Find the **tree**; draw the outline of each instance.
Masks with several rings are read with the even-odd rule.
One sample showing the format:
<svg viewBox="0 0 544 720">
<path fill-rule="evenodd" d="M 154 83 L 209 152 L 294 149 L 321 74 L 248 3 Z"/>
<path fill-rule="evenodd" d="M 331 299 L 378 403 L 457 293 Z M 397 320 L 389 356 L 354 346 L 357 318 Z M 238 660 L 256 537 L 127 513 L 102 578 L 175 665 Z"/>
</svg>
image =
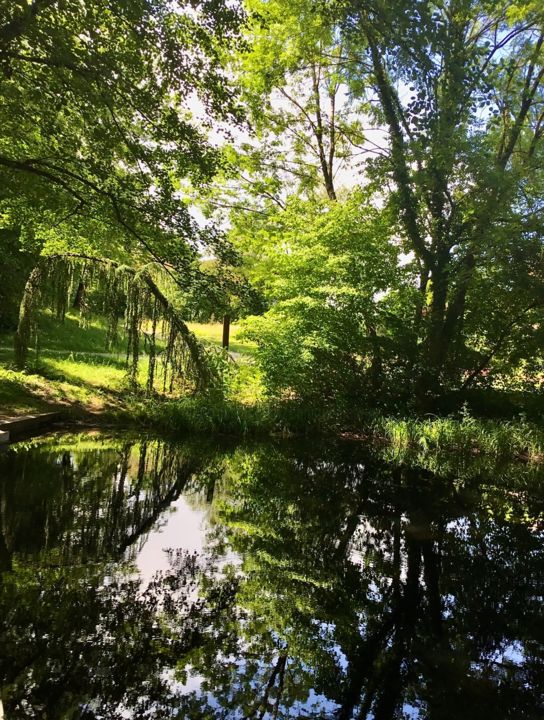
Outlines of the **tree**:
<svg viewBox="0 0 544 720">
<path fill-rule="evenodd" d="M 183 185 L 206 183 L 218 167 L 219 157 L 205 135 L 211 119 L 237 122 L 236 99 L 222 68 L 222 52 L 237 41 L 241 14 L 240 8 L 220 2 L 159 4 L 146 0 L 92 3 L 92 8 L 73 1 L 4 3 L 0 29 L 1 95 L 0 177 L 3 189 L 0 201 L 4 225 L 16 228 L 23 244 L 47 256 L 78 255 L 115 265 L 129 264 L 134 276 L 151 262 L 185 290 L 198 275 L 198 259 L 204 245 L 220 259 L 225 248 L 221 237 L 210 228 L 198 228 L 183 196 Z M 17 344 L 19 365 L 24 367 L 33 307 L 45 260 L 29 278 L 23 301 Z M 176 318 L 194 358 L 202 352 L 180 318 Z M 147 272 L 148 284 L 160 306 L 166 299 Z M 203 107 L 198 120 L 191 111 L 191 105 Z M 174 317 L 170 304 L 166 313 Z"/>
<path fill-rule="evenodd" d="M 539 203 L 541 175 L 538 166 L 542 150 L 543 120 L 541 112 L 544 72 L 542 13 L 534 3 L 489 3 L 472 0 L 452 0 L 448 3 L 410 2 L 392 7 L 380 2 L 344 4 L 338 24 L 354 53 L 350 74 L 359 88 L 362 74 L 366 78 L 366 96 L 375 100 L 374 121 L 387 127 L 389 152 L 379 171 L 392 182 L 392 198 L 399 215 L 399 230 L 418 270 L 420 297 L 414 322 L 414 340 L 419 344 L 419 391 L 424 395 L 452 385 L 459 387 L 464 369 L 471 369 L 464 386 L 473 381 L 489 363 L 512 331 L 539 323 L 544 298 L 540 263 L 542 227 L 530 222 Z M 478 332 L 471 337 L 467 306 L 481 296 L 482 281 L 504 263 L 509 269 L 511 306 L 492 318 L 493 329 L 478 348 Z M 518 272 L 531 284 L 529 293 L 517 282 L 512 294 L 512 282 Z M 465 351 L 472 346 L 478 356 L 477 367 L 471 366 Z M 363 49 L 367 63 L 364 69 L 354 61 Z M 484 308 L 477 313 L 488 322 Z"/>
<path fill-rule="evenodd" d="M 246 270 L 253 285 L 261 288 L 272 306 L 265 316 L 250 318 L 246 323 L 246 334 L 259 344 L 258 356 L 267 390 L 274 397 L 294 396 L 317 406 L 330 401 L 340 408 L 352 405 L 355 397 L 376 397 L 384 392 L 381 375 L 384 368 L 391 370 L 397 355 L 387 337 L 376 338 L 376 327 L 387 328 L 389 321 L 387 304 L 376 302 L 375 297 L 401 285 L 403 272 L 397 268 L 398 248 L 390 236 L 390 221 L 388 213 L 369 206 L 367 193 L 360 191 L 344 201 L 288 199 L 285 208 L 253 222 L 250 228 L 244 228 L 242 223 L 236 225 L 237 244 L 245 258 Z"/>
<path fill-rule="evenodd" d="M 245 5 L 248 16 L 245 30 L 248 41 L 242 51 L 231 56 L 232 69 L 248 114 L 247 131 L 224 150 L 226 165 L 222 193 L 213 193 L 210 200 L 211 207 L 231 209 L 252 214 L 262 212 L 269 208 L 283 208 L 287 195 L 295 193 L 310 198 L 323 189 L 330 200 L 337 200 L 338 178 L 344 171 L 351 172 L 362 150 L 363 130 L 361 120 L 361 103 L 347 94 L 343 78 L 343 48 L 334 29 L 315 3 L 299 0 L 293 3 L 250 0 Z"/>
<path fill-rule="evenodd" d="M 252 51 L 237 63 L 242 69 L 245 98 L 256 135 L 230 156 L 235 169 L 226 190 L 236 188 L 237 200 L 221 195 L 218 205 L 232 205 L 232 241 L 242 247 L 256 226 L 263 246 L 254 241 L 247 256 L 250 275 L 258 271 L 262 285 L 280 287 L 285 261 L 275 265 L 271 260 L 292 252 L 291 227 L 283 237 L 273 228 L 263 243 L 262 238 L 286 208 L 284 228 L 288 225 L 290 198 L 314 199 L 324 192 L 330 200 L 343 204 L 351 189 L 334 182 L 320 159 L 338 156 L 340 137 L 344 144 L 343 159 L 351 170 L 343 183 L 362 185 L 368 202 L 361 206 L 361 220 L 381 209 L 389 221 L 389 243 L 398 246 L 399 273 L 393 283 L 372 299 L 378 322 L 357 327 L 350 359 L 367 358 L 366 366 L 381 377 L 381 386 L 412 397 L 420 408 L 437 408 L 436 399 L 450 391 L 464 391 L 478 382 L 538 382 L 543 304 L 541 196 L 543 179 L 540 167 L 544 121 L 540 112 L 543 94 L 542 13 L 536 3 L 490 3 L 473 0 L 452 0 L 446 4 L 420 0 L 393 5 L 377 2 L 282 3 L 278 2 L 248 4 L 253 19 L 248 38 Z M 388 346 L 390 362 L 372 361 L 368 348 Z M 333 112 L 322 105 L 332 80 L 338 101 Z M 268 293 L 269 305 L 286 301 L 285 295 Z M 292 305 L 305 306 L 293 288 Z M 354 274 L 351 290 L 364 294 Z M 318 98 L 313 91 L 312 76 L 319 77 Z M 344 348 L 331 345 L 339 363 Z M 327 284 L 333 289 L 338 277 L 330 272 Z M 335 294 L 321 301 L 321 313 Z M 273 330 L 277 317 L 262 325 Z M 362 364 L 351 362 L 357 375 Z M 320 276 L 313 291 L 324 282 Z"/>
<path fill-rule="evenodd" d="M 93 3 L 92 8 L 67 0 L 61 2 L 5 3 L 0 31 L 2 65 L 2 149 L 0 163 L 2 175 L 4 223 L 22 227 L 23 232 L 73 248 L 90 241 L 115 259 L 124 251 L 128 258 L 136 252 L 183 269 L 193 255 L 190 248 L 203 240 L 179 194 L 180 182 L 188 180 L 198 183 L 211 176 L 217 166 L 217 157 L 190 111 L 190 98 L 199 99 L 209 113 L 225 119 L 236 117 L 235 99 L 221 68 L 220 50 L 236 40 L 240 14 L 236 7 L 226 8 L 222 2 L 170 7 L 141 0 L 137 2 Z"/>
<path fill-rule="evenodd" d="M 19 234 L 16 230 L 2 229 L 0 233 L 0 240 L 3 256 L 3 263 L 0 272 L 0 327 L 3 331 L 16 329 L 20 302 L 23 292 L 25 281 L 36 261 L 35 253 L 29 251 L 23 252 L 20 246 Z"/>
</svg>

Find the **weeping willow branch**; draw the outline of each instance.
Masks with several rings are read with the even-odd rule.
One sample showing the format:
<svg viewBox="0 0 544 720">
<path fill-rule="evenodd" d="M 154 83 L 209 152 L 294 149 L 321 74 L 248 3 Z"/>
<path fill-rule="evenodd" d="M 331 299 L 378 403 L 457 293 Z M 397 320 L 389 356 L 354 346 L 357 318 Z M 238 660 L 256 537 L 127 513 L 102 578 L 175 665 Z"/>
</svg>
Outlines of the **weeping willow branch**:
<svg viewBox="0 0 544 720">
<path fill-rule="evenodd" d="M 91 284 L 101 291 L 103 312 L 109 320 L 107 340 L 110 344 L 116 336 L 119 317 L 123 312 L 127 337 L 127 372 L 130 387 L 137 388 L 142 333 L 147 344 L 149 353 L 148 379 L 146 384 L 148 393 L 153 393 L 157 361 L 156 336 L 159 320 L 162 320 L 163 333 L 167 339 L 163 357 L 164 385 L 173 388 L 175 379 L 179 377 L 190 380 L 196 391 L 202 391 L 216 384 L 218 377 L 209 360 L 207 352 L 191 331 L 162 291 L 148 268 L 137 270 L 103 258 L 80 254 L 69 253 L 41 258 L 29 277 L 22 298 L 19 323 L 15 337 L 16 362 L 19 368 L 27 366 L 29 345 L 37 326 L 36 321 L 42 300 L 49 293 L 52 297 L 52 306 L 59 320 L 63 320 L 74 286 L 78 295 L 83 283 L 86 295 Z M 151 322 L 151 334 L 143 333 L 143 324 L 146 319 Z M 86 301 L 80 310 L 88 309 Z"/>
<path fill-rule="evenodd" d="M 164 312 L 167 314 L 171 324 L 179 334 L 186 345 L 195 368 L 198 369 L 198 376 L 200 383 L 198 389 L 203 389 L 212 385 L 215 378 L 208 362 L 207 362 L 205 349 L 190 330 L 186 324 L 172 308 L 168 300 L 156 284 L 148 271 L 144 270 L 140 275 L 141 280 L 145 282 L 152 294 L 162 307 Z"/>
</svg>

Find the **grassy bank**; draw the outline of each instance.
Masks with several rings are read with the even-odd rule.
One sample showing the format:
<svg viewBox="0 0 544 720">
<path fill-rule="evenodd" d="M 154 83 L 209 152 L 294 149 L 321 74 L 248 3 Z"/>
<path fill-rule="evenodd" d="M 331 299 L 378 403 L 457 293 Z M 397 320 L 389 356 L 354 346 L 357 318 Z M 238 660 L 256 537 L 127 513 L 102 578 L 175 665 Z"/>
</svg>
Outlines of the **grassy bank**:
<svg viewBox="0 0 544 720">
<path fill-rule="evenodd" d="M 59 323 L 47 311 L 40 318 L 39 346 L 31 349 L 27 371 L 21 372 L 14 368 L 13 333 L 0 334 L 0 416 L 13 416 L 55 408 L 63 409 L 74 416 L 104 413 L 108 415 L 129 408 L 135 397 L 128 392 L 125 351 L 126 341 L 122 335 L 115 346 L 107 348 L 107 326 L 97 317 L 82 327 L 77 311 L 68 313 L 63 323 Z M 258 382 L 252 361 L 254 345 L 237 341 L 238 328 L 235 324 L 231 329 L 231 356 L 237 371 L 231 375 L 229 391 L 232 398 L 243 403 L 254 403 L 259 392 Z M 222 324 L 194 324 L 189 326 L 205 344 L 215 348 L 221 347 Z M 146 356 L 142 356 L 139 366 L 139 384 L 143 388 L 147 379 L 148 361 Z M 160 373 L 157 373 L 156 385 L 158 391 L 162 390 Z M 158 350 L 162 346 L 159 339 Z"/>
<path fill-rule="evenodd" d="M 242 436 L 324 436 L 339 435 L 352 440 L 380 442 L 393 448 L 397 454 L 446 452 L 462 454 L 483 454 L 498 458 L 515 457 L 535 462 L 544 461 L 544 430 L 536 424 L 525 421 L 503 421 L 468 417 L 398 418 L 367 414 L 344 421 L 330 413 L 320 413 L 293 402 L 281 403 L 264 402 L 250 403 L 211 396 L 158 399 L 151 399 L 110 388 L 96 387 L 94 375 L 83 385 L 81 378 L 88 369 L 83 362 L 84 368 L 77 371 L 79 380 L 52 378 L 33 373 L 20 373 L 0 367 L 0 415 L 15 415 L 55 408 L 62 408 L 73 418 L 93 417 L 93 422 L 117 423 L 121 426 L 149 428 L 169 434 L 222 434 Z"/>
<path fill-rule="evenodd" d="M 106 329 L 97 320 L 83 330 L 77 317 L 72 314 L 61 325 L 46 314 L 42 320 L 41 348 L 32 357 L 29 371 L 22 372 L 14 370 L 10 336 L 0 336 L 0 416 L 11 416 L 54 409 L 63 409 L 69 418 L 91 418 L 95 422 L 117 423 L 121 426 L 150 428 L 172 434 L 223 434 L 241 436 L 342 436 L 349 439 L 379 442 L 389 447 L 396 458 L 410 453 L 427 454 L 447 452 L 468 455 L 480 454 L 496 458 L 517 457 L 533 462 L 544 460 L 544 431 L 538 423 L 516 420 L 483 419 L 472 417 L 467 412 L 445 417 L 406 418 L 392 417 L 365 412 L 347 415 L 334 410 L 305 406 L 294 401 L 281 403 L 264 400 L 253 360 L 254 346 L 236 340 L 237 328 L 233 327 L 232 362 L 233 371 L 222 393 L 197 398 L 185 396 L 148 397 L 129 392 L 122 343 L 111 351 L 106 351 Z M 193 324 L 192 329 L 203 341 L 216 346 L 221 344 L 221 324 L 203 325 Z M 147 373 L 145 357 L 140 368 L 142 387 Z"/>
<path fill-rule="evenodd" d="M 544 458 L 544 428 L 524 420 L 514 421 L 501 421 L 469 417 L 455 418 L 450 417 L 421 419 L 402 419 L 385 417 L 375 419 L 370 425 L 373 436 L 385 442 L 402 453 L 412 450 L 427 452 L 443 451 L 470 454 L 480 453 L 499 458 L 504 458 L 513 456 L 535 462 L 542 462 Z"/>
</svg>

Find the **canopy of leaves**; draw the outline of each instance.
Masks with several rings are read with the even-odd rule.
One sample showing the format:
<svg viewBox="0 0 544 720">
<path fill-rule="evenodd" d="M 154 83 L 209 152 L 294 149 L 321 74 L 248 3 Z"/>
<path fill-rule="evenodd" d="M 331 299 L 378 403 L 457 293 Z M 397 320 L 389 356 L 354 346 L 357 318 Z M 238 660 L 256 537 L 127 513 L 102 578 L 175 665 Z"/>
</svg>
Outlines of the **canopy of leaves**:
<svg viewBox="0 0 544 720">
<path fill-rule="evenodd" d="M 298 337 L 298 367 L 304 375 L 315 339 L 321 334 L 330 357 L 353 378 L 362 365 L 371 370 L 379 385 L 413 397 L 421 408 L 433 409 L 443 392 L 462 391 L 478 383 L 540 388 L 542 377 L 542 311 L 544 303 L 542 196 L 544 190 L 542 168 L 544 129 L 544 19 L 539 4 L 471 0 L 384 2 L 333 1 L 322 3 L 249 3 L 248 52 L 234 59 L 255 133 L 250 142 L 242 142 L 227 155 L 233 169 L 208 206 L 231 207 L 232 241 L 243 249 L 249 274 L 261 283 L 275 309 L 254 325 L 263 348 L 275 346 L 265 362 L 275 362 L 278 373 L 291 354 L 292 338 Z M 322 254 L 320 225 L 303 210 L 292 212 L 302 200 L 320 203 L 324 195 L 344 208 L 354 229 L 383 208 L 383 221 L 374 238 L 363 245 L 350 240 L 351 265 L 338 272 L 346 253 L 344 223 L 331 228 L 326 257 Z M 286 390 L 307 397 L 313 382 L 309 372 L 304 390 L 299 379 L 270 377 L 269 391 Z M 370 271 L 361 276 L 360 267 L 381 264 L 386 283 L 366 284 Z M 363 314 L 336 300 L 348 289 L 368 307 Z M 355 212 L 349 193 L 361 185 L 366 199 Z M 310 318 L 308 299 L 319 295 L 322 311 Z M 339 384 L 326 360 L 323 375 L 335 389 Z M 333 338 L 337 326 L 345 327 L 352 344 Z M 379 257 L 365 254 L 372 244 L 381 248 Z M 387 253 L 388 245 L 397 247 L 397 261 Z M 296 266 L 306 251 L 309 262 Z"/>
<path fill-rule="evenodd" d="M 236 120 L 236 99 L 222 69 L 221 55 L 229 45 L 236 44 L 241 16 L 238 6 L 221 2 L 158 3 L 147 0 L 82 3 L 72 0 L 21 0 L 0 3 L 0 167 L 2 191 L 0 202 L 4 225 L 21 226 L 26 236 L 54 246 L 52 250 L 100 248 L 111 259 L 146 253 L 174 264 L 186 263 L 189 246 L 199 246 L 198 231 L 179 193 L 182 181 L 203 182 L 216 170 L 218 159 L 205 134 L 211 118 Z M 190 109 L 202 108 L 198 119 Z"/>
</svg>

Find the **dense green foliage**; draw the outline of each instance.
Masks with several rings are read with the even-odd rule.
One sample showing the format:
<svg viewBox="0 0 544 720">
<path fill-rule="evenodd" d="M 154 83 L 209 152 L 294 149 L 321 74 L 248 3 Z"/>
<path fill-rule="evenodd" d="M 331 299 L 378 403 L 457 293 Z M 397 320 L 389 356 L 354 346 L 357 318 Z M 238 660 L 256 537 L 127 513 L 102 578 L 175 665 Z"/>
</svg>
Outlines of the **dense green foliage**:
<svg viewBox="0 0 544 720">
<path fill-rule="evenodd" d="M 84 326 L 90 310 L 126 327 L 128 382 L 136 390 L 140 356 L 149 354 L 147 392 L 156 392 L 155 361 L 159 346 L 180 381 L 163 384 L 199 392 L 213 385 L 224 395 L 253 375 L 247 396 L 357 412 L 363 407 L 395 412 L 449 412 L 484 390 L 541 394 L 543 379 L 543 270 L 544 12 L 533 0 L 447 0 L 403 0 L 393 5 L 381 0 L 277 0 L 154 2 L 149 0 L 82 3 L 71 0 L 0 1 L 0 227 L 6 262 L 14 271 L 3 286 L 2 325 L 14 326 L 14 305 L 22 303 L 15 352 L 20 369 L 28 366 L 28 346 L 37 344 L 37 317 L 53 296 L 57 305 L 80 309 Z M 245 336 L 257 345 L 254 364 L 241 362 L 237 381 L 229 360 L 204 352 L 185 322 L 246 319 Z M 81 268 L 64 278 L 43 268 L 64 264 Z M 113 269 L 105 289 L 96 287 L 97 267 Z M 179 357 L 190 356 L 192 371 Z"/>
<path fill-rule="evenodd" d="M 187 243 L 194 243 L 194 228 L 186 205 L 175 195 L 184 179 L 208 179 L 217 165 L 217 158 L 187 106 L 191 95 L 222 118 L 235 112 L 233 96 L 221 70 L 219 56 L 235 38 L 239 20 L 236 9 L 228 10 L 223 3 L 186 3 L 174 7 L 145 0 L 83 3 L 69 1 L 37 0 L 33 2 L 3 2 L 0 38 L 3 65 L 1 119 L 2 212 L 6 223 L 21 226 L 24 235 L 72 251 L 100 247 L 111 257 L 120 252 L 149 251 L 154 257 L 176 263 L 187 259 Z"/>
<path fill-rule="evenodd" d="M 271 394 L 391 404 L 391 397 L 436 410 L 438 396 L 478 385 L 540 389 L 542 380 L 542 311 L 544 299 L 541 202 L 544 122 L 542 108 L 544 68 L 542 11 L 538 4 L 453 0 L 447 3 L 409 0 L 394 4 L 378 2 L 251 2 L 251 51 L 241 55 L 237 67 L 257 136 L 238 145 L 232 177 L 224 184 L 223 201 L 228 202 L 237 186 L 232 237 L 245 253 L 252 278 L 262 286 L 271 308 L 262 321 L 251 323 L 251 337 L 258 338 L 267 387 Z"/>
<path fill-rule="evenodd" d="M 201 251 L 214 252 L 220 265 L 229 257 L 228 245 L 213 228 L 199 227 L 192 217 L 185 196 L 190 186 L 208 182 L 220 165 L 220 157 L 206 137 L 211 120 L 237 122 L 239 108 L 222 66 L 222 55 L 239 40 L 240 9 L 220 2 L 191 3 L 171 5 L 149 2 L 82 3 L 37 1 L 4 4 L 0 29 L 0 53 L 2 57 L 0 165 L 1 182 L 0 213 L 5 239 L 16 238 L 15 246 L 7 256 L 16 279 L 4 285 L 11 302 L 22 303 L 15 345 L 17 366 L 26 367 L 29 345 L 39 344 L 37 321 L 40 309 L 50 303 L 60 322 L 71 305 L 81 310 L 83 326 L 90 312 L 108 316 L 112 339 L 120 323 L 126 327 L 129 384 L 135 388 L 139 356 L 145 349 L 150 354 L 147 390 L 154 390 L 155 339 L 158 323 L 164 339 L 165 388 L 175 381 L 166 377 L 167 366 L 199 390 L 208 386 L 213 372 L 195 338 L 187 329 L 177 309 L 179 295 L 196 287 L 205 298 L 220 282 L 210 282 L 199 269 Z M 33 270 L 16 261 L 17 245 L 42 257 Z M 5 309 L 5 325 L 13 325 L 13 313 Z"/>
<path fill-rule="evenodd" d="M 0 232 L 0 239 L 2 251 L 3 262 L 0 268 L 0 331 L 14 329 L 17 325 L 20 301 L 22 296 L 26 279 L 32 268 L 36 258 L 31 252 L 23 252 L 20 245 L 18 232 L 3 228 Z"/>
</svg>

